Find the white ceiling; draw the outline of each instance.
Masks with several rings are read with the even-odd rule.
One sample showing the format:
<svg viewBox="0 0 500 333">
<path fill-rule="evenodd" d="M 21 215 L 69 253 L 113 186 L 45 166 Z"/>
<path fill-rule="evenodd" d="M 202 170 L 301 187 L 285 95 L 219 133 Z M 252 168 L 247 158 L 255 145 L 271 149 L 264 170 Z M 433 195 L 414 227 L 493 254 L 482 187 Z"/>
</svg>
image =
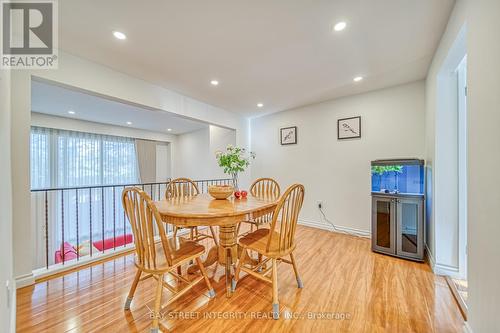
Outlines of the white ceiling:
<svg viewBox="0 0 500 333">
<path fill-rule="evenodd" d="M 194 1 L 152 0 L 147 1 L 127 0 L 65 0 L 59 2 L 60 45 L 61 49 L 222 108 L 249 116 L 278 111 L 342 96 L 368 91 L 425 78 L 428 68 L 453 6 L 454 0 L 256 0 L 249 1 L 227 0 Z M 347 21 L 348 26 L 342 33 L 332 33 L 332 25 L 341 20 Z M 124 31 L 128 38 L 124 42 L 114 39 L 112 30 Z M 355 83 L 351 80 L 359 74 L 366 78 L 361 82 Z M 219 86 L 214 87 L 209 84 L 210 79 L 220 80 Z M 255 107 L 258 102 L 264 103 L 262 110 Z"/>
<path fill-rule="evenodd" d="M 88 121 L 146 130 L 163 133 L 174 134 L 181 134 L 197 130 L 208 126 L 208 124 L 179 117 L 164 111 L 150 110 L 99 97 L 82 92 L 42 82 L 32 81 L 32 111 L 45 114 Z M 67 112 L 71 110 L 76 113 L 72 115 Z M 129 126 L 127 122 L 133 122 Z M 166 131 L 169 127 L 172 131 Z"/>
</svg>

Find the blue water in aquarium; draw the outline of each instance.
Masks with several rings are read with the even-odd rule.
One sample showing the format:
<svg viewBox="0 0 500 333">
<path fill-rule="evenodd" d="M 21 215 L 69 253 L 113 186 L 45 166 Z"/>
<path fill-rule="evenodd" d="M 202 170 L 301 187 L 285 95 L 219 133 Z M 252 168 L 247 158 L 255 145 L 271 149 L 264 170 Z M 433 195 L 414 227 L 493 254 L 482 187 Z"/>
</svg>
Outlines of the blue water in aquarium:
<svg viewBox="0 0 500 333">
<path fill-rule="evenodd" d="M 401 173 L 392 171 L 385 172 L 381 175 L 372 172 L 372 192 L 384 192 L 384 190 L 388 190 L 392 193 L 397 192 L 397 193 L 420 194 L 424 194 L 424 169 L 422 165 L 403 165 L 402 168 Z"/>
</svg>

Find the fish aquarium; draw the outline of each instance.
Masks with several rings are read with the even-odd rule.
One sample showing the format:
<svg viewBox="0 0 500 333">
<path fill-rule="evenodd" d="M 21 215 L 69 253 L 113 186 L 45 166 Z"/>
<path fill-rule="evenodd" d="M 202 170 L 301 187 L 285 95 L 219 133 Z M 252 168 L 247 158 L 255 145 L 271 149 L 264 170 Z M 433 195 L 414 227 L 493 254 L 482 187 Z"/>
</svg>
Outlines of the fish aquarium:
<svg viewBox="0 0 500 333">
<path fill-rule="evenodd" d="M 401 194 L 424 195 L 424 161 L 419 159 L 393 159 L 391 160 L 376 160 L 371 162 L 372 190 L 371 190 L 373 194 L 383 193 L 388 194 Z"/>
</svg>

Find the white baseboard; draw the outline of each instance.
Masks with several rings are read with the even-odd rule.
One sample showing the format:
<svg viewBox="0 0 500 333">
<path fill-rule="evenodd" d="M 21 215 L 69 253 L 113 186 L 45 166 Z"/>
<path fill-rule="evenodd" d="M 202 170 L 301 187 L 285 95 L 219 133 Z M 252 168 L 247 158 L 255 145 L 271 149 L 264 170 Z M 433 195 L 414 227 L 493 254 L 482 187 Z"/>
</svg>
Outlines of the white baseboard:
<svg viewBox="0 0 500 333">
<path fill-rule="evenodd" d="M 430 250 L 426 244 L 426 250 L 429 261 L 430 266 L 435 275 L 439 275 L 448 276 L 454 278 L 460 278 L 459 272 L 459 268 L 455 266 L 444 264 L 437 263 L 435 258 L 433 254 Z"/>
<path fill-rule="evenodd" d="M 369 238 L 371 237 L 371 231 L 357 229 L 343 226 L 338 226 L 334 227 L 338 230 L 334 230 L 333 226 L 329 224 L 319 221 L 312 220 L 306 219 L 299 219 L 298 224 L 319 229 L 335 232 L 339 232 L 357 236 Z"/>
<path fill-rule="evenodd" d="M 16 289 L 17 289 L 31 285 L 35 284 L 35 277 L 33 273 L 28 273 L 30 274 L 26 274 L 16 277 L 15 280 L 15 285 Z"/>
<path fill-rule="evenodd" d="M 448 265 L 444 264 L 435 263 L 433 270 L 435 274 L 449 276 L 453 278 L 460 278 L 459 271 L 458 267 Z"/>
</svg>

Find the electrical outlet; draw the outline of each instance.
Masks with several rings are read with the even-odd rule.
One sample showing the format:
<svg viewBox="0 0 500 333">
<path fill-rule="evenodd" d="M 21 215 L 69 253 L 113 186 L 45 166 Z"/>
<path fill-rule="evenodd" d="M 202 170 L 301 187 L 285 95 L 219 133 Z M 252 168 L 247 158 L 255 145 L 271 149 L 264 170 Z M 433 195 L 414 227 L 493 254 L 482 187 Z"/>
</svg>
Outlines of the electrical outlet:
<svg viewBox="0 0 500 333">
<path fill-rule="evenodd" d="M 317 201 L 317 205 L 318 209 L 322 209 L 323 207 L 323 202 L 321 201 Z"/>
</svg>

